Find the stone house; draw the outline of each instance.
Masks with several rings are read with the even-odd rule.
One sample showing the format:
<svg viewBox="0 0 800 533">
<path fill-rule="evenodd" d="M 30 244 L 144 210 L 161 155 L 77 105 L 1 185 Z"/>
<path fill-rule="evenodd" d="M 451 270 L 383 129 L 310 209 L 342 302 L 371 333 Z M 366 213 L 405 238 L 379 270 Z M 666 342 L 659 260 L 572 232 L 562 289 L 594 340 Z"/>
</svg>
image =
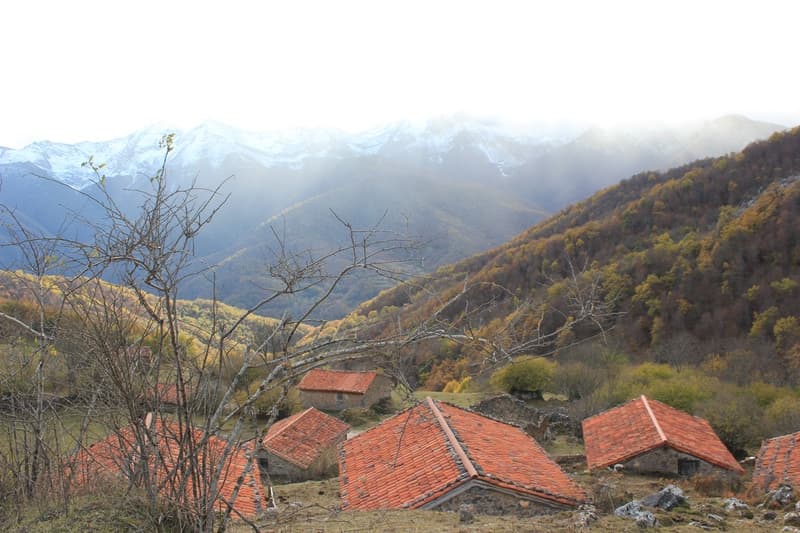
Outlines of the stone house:
<svg viewBox="0 0 800 533">
<path fill-rule="evenodd" d="M 252 520 L 258 518 L 274 504 L 270 501 L 271 488 L 263 484 L 256 461 L 254 446 L 250 443 L 243 443 L 226 452 L 228 440 L 215 436 L 209 436 L 206 445 L 196 452 L 198 461 L 214 465 L 222 463 L 218 485 L 219 491 L 215 507 L 219 512 L 225 512 L 231 505 L 233 518 L 242 517 Z M 100 480 L 121 480 L 125 483 L 140 470 L 141 450 L 136 440 L 133 426 L 129 426 L 112 433 L 107 437 L 82 449 L 67 461 L 68 469 L 78 491 L 83 487 L 95 487 Z M 156 482 L 166 485 L 181 464 L 186 453 L 185 443 L 191 438 L 195 442 L 200 442 L 205 435 L 201 429 L 180 425 L 169 417 L 151 413 L 144 419 L 144 426 L 148 428 L 155 443 L 148 454 L 150 471 L 154 473 Z M 177 485 L 184 481 L 185 498 L 194 498 L 193 486 L 194 478 L 183 480 L 179 477 L 173 478 Z"/>
<path fill-rule="evenodd" d="M 520 429 L 443 402 L 434 401 L 430 398 L 388 419 L 379 425 L 344 442 L 339 451 L 340 487 L 343 510 L 422 509 L 458 510 L 462 504 L 472 504 L 477 513 L 533 516 L 576 507 L 586 500 L 586 494 L 551 460 L 534 440 Z"/>
<path fill-rule="evenodd" d="M 338 445 L 346 439 L 349 425 L 312 407 L 304 411 L 274 423 L 262 439 L 258 454 L 260 467 L 266 470 L 273 479 L 280 479 L 294 482 L 332 477 L 338 475 Z"/>
<path fill-rule="evenodd" d="M 594 470 L 620 464 L 627 470 L 645 473 L 669 474 L 689 476 L 699 473 L 705 474 L 714 472 L 740 475 L 745 471 L 721 441 L 707 421 L 643 396 L 584 420 L 582 424 L 588 469 Z"/>
<path fill-rule="evenodd" d="M 756 459 L 752 480 L 752 485 L 755 489 L 767 492 L 775 490 L 781 485 L 791 485 L 796 490 L 800 489 L 800 431 L 794 433 L 765 440 L 762 444 Z"/>
<path fill-rule="evenodd" d="M 386 376 L 373 371 L 367 372 L 354 372 L 319 369 L 312 369 L 302 378 L 297 387 L 300 392 L 301 401 L 304 407 L 314 407 L 328 411 L 339 411 L 350 408 L 368 408 L 382 400 L 391 397 L 392 384 L 390 379 Z"/>
</svg>

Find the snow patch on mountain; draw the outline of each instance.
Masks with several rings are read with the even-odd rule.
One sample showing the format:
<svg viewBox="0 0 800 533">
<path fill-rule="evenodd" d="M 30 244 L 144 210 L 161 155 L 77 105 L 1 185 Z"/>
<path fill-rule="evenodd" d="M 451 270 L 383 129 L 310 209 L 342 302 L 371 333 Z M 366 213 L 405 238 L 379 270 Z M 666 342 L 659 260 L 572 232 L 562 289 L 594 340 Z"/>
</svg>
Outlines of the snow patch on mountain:
<svg viewBox="0 0 800 533">
<path fill-rule="evenodd" d="M 506 132 L 501 124 L 455 116 L 426 121 L 404 121 L 353 134 L 331 129 L 305 129 L 286 131 L 256 132 L 235 128 L 219 122 L 210 121 L 188 130 L 179 130 L 162 123 L 150 126 L 125 137 L 102 142 L 86 142 L 67 144 L 44 141 L 35 142 L 19 150 L 0 148 L 0 165 L 31 163 L 46 173 L 76 188 L 83 188 L 97 178 L 91 169 L 81 165 L 92 157 L 95 164 L 105 163 L 103 170 L 111 176 L 129 176 L 132 180 L 151 175 L 163 161 L 164 151 L 159 142 L 166 133 L 175 133 L 175 151 L 170 157 L 170 164 L 179 168 L 194 168 L 200 161 L 217 168 L 231 155 L 245 156 L 267 167 L 282 166 L 299 169 L 310 159 L 378 156 L 388 158 L 413 156 L 438 164 L 453 150 L 470 148 L 480 153 L 504 175 L 508 169 L 524 164 L 524 149 L 532 145 L 554 144 L 551 140 L 532 134 L 523 138 Z"/>
</svg>

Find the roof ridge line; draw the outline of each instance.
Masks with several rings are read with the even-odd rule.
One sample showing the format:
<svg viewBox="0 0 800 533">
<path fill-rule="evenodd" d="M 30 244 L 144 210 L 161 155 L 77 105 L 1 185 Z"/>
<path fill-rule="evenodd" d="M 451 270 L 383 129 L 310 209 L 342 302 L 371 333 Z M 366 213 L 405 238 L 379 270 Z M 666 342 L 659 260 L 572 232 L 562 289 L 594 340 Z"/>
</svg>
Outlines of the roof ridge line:
<svg viewBox="0 0 800 533">
<path fill-rule="evenodd" d="M 314 409 L 313 406 L 308 408 L 302 412 L 291 416 L 296 416 L 296 418 L 282 428 L 277 432 L 273 434 L 270 438 L 270 440 L 280 435 L 302 418 L 305 414 Z M 266 439 L 266 434 L 265 437 Z"/>
<path fill-rule="evenodd" d="M 428 395 L 426 402 L 433 413 L 445 434 L 465 468 L 471 478 L 477 478 L 479 474 L 458 440 L 441 412 L 436 405 L 432 398 Z"/>
<path fill-rule="evenodd" d="M 645 395 L 641 395 L 641 399 L 646 410 L 658 433 L 661 439 L 665 444 L 668 440 L 660 425 L 655 416 L 650 406 L 647 398 Z"/>
</svg>

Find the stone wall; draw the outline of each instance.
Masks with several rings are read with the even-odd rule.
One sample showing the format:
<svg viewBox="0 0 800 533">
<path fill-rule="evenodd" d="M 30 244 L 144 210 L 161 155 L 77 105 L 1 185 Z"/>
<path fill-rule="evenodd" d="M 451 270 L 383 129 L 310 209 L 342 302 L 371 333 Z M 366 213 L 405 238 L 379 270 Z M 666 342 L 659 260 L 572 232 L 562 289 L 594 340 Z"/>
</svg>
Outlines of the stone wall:
<svg viewBox="0 0 800 533">
<path fill-rule="evenodd" d="M 512 494 L 481 485 L 474 485 L 466 490 L 434 507 L 437 510 L 458 512 L 462 504 L 472 505 L 474 513 L 490 515 L 513 515 L 521 517 L 532 517 L 557 512 L 563 510 L 563 506 L 551 505 L 520 495 Z"/>
<path fill-rule="evenodd" d="M 553 434 L 575 434 L 576 430 L 574 422 L 569 416 L 565 407 L 557 407 L 541 409 L 529 406 L 523 401 L 508 394 L 502 394 L 485 399 L 470 408 L 472 410 L 488 417 L 518 426 L 538 441 L 545 441 L 550 439 Z"/>
<path fill-rule="evenodd" d="M 334 444 L 329 446 L 306 470 L 262 448 L 258 455 L 260 468 L 266 469 L 271 479 L 282 481 L 296 482 L 325 479 L 338 476 L 338 456 L 337 452 L 338 444 L 345 440 L 347 434 L 343 434 Z"/>
<path fill-rule="evenodd" d="M 263 451 L 259 456 L 259 464 L 261 469 L 265 468 L 271 478 L 277 481 L 299 481 L 304 479 L 306 475 L 306 471 L 276 455 L 267 451 Z"/>
<path fill-rule="evenodd" d="M 304 408 L 313 407 L 325 411 L 340 411 L 348 408 L 361 407 L 364 399 L 364 394 L 356 394 L 329 392 L 310 391 L 300 390 L 300 398 Z"/>
<path fill-rule="evenodd" d="M 690 455 L 680 452 L 668 447 L 661 447 L 633 458 L 623 463 L 625 470 L 643 473 L 654 473 L 679 475 L 689 477 L 695 474 L 728 473 L 732 476 L 736 474 Z"/>
<path fill-rule="evenodd" d="M 382 399 L 391 397 L 392 387 L 392 382 L 390 378 L 382 374 L 378 374 L 366 393 L 363 399 L 363 405 L 360 407 L 368 408 L 382 400 Z"/>
</svg>

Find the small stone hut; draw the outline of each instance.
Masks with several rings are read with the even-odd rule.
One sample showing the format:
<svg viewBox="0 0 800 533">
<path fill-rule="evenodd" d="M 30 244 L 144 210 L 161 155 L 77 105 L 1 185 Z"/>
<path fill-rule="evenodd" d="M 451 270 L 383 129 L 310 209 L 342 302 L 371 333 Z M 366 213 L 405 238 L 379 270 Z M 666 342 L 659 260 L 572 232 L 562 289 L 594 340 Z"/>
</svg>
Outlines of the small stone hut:
<svg viewBox="0 0 800 533">
<path fill-rule="evenodd" d="M 793 433 L 773 438 L 764 441 L 757 456 L 753 474 L 752 483 L 756 489 L 768 492 L 776 489 L 781 485 L 791 485 L 797 491 L 800 487 L 800 431 Z"/>
<path fill-rule="evenodd" d="M 707 421 L 643 396 L 622 405 L 586 419 L 582 422 L 587 464 L 590 470 L 621 464 L 628 470 L 644 473 L 670 474 L 688 476 L 700 473 L 722 472 L 740 476 L 744 470 L 721 441 Z"/>
<path fill-rule="evenodd" d="M 338 371 L 321 369 L 312 369 L 302 379 L 297 386 L 300 392 L 301 401 L 304 407 L 314 407 L 328 411 L 339 411 L 350 408 L 368 408 L 382 400 L 391 396 L 392 384 L 388 377 L 375 371 L 361 372 Z"/>
<path fill-rule="evenodd" d="M 434 401 L 430 398 L 388 419 L 379 425 L 344 442 L 340 448 L 340 488 L 343 510 L 412 509 L 434 509 L 457 511 L 462 504 L 473 504 L 477 513 L 503 515 L 533 516 L 576 507 L 586 499 L 586 494 L 551 460 L 537 443 L 520 429 L 443 402 Z"/>
<path fill-rule="evenodd" d="M 338 445 L 345 440 L 350 426 L 343 422 L 312 407 L 304 411 L 277 422 L 271 426 L 262 440 L 258 454 L 260 468 L 265 468 L 271 477 L 294 482 L 332 477 L 338 475 Z"/>
</svg>

